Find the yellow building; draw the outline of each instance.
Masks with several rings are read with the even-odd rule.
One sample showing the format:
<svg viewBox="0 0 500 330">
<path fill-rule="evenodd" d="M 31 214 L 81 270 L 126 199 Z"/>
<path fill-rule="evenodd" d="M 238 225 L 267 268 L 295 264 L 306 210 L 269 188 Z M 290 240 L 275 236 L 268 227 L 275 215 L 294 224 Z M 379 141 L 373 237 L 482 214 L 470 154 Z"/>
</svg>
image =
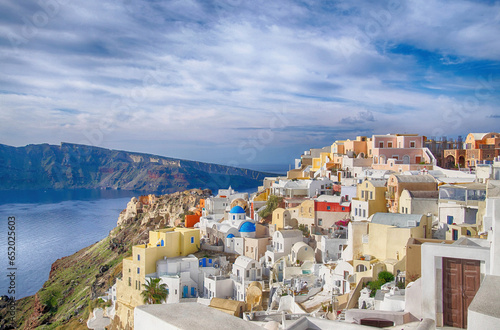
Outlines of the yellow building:
<svg viewBox="0 0 500 330">
<path fill-rule="evenodd" d="M 376 213 L 383 212 L 383 213 L 387 212 L 387 205 L 385 192 L 386 192 L 386 180 L 366 180 L 357 185 L 357 192 L 356 197 L 352 199 L 351 212 L 354 221 L 365 220 L 372 215 Z"/>
<path fill-rule="evenodd" d="M 133 327 L 133 311 L 135 307 L 143 304 L 143 300 L 141 294 L 145 280 L 145 276 L 156 272 L 156 262 L 165 257 L 170 258 L 184 256 L 197 252 L 200 246 L 200 234 L 199 229 L 187 228 L 168 228 L 151 231 L 149 233 L 149 243 L 135 246 L 132 247 L 132 256 L 124 259 L 122 263 L 122 278 L 117 280 L 116 284 L 117 302 L 117 307 L 116 315 L 119 317 L 121 325 L 125 328 L 127 324 Z"/>
<path fill-rule="evenodd" d="M 288 226 L 296 229 L 301 223 L 309 229 L 311 229 L 316 226 L 315 221 L 315 215 L 314 200 L 305 200 L 299 205 L 295 207 L 286 209 L 278 208 L 273 211 L 272 220 L 272 224 L 275 228 L 275 230 L 281 230 Z"/>
<path fill-rule="evenodd" d="M 406 251 L 407 243 L 410 238 L 430 238 L 432 219 L 425 215 L 384 213 L 377 213 L 372 216 L 368 225 L 368 234 L 363 236 L 363 253 L 354 257 L 353 264 L 357 282 L 363 277 L 371 277 L 376 278 L 379 272 L 385 270 L 397 275 L 398 271 L 404 271 L 406 266 Z"/>
</svg>

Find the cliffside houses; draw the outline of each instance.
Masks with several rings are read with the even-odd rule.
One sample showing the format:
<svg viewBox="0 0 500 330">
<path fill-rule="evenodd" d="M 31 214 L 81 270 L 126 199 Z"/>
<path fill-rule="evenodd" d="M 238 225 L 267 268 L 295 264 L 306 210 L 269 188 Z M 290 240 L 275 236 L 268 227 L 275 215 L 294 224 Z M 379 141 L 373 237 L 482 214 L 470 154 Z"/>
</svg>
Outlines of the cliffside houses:
<svg viewBox="0 0 500 330">
<path fill-rule="evenodd" d="M 123 276 L 116 284 L 117 312 L 123 326 L 133 326 L 134 308 L 143 304 L 140 295 L 145 279 L 157 277 L 169 287 L 165 310 L 168 316 L 168 305 L 194 301 L 243 318 L 250 324 L 263 325 L 270 320 L 290 329 L 302 329 L 305 323 L 323 329 L 335 327 L 336 322 L 369 323 L 376 319 L 386 325 L 399 325 L 419 321 L 421 326 L 476 327 L 480 324 L 496 325 L 500 319 L 497 293 L 500 280 L 500 180 L 500 158 L 483 157 L 488 162 L 474 162 L 475 172 L 443 169 L 437 166 L 436 159 L 447 159 L 441 155 L 432 155 L 425 137 L 413 134 L 391 134 L 334 141 L 329 147 L 306 150 L 286 177 L 266 178 L 255 194 L 239 194 L 230 188 L 200 202 L 196 221 L 184 222 L 192 228 L 170 228 L 150 232 L 149 244 L 132 247 L 132 256 L 123 260 Z M 482 137 L 475 135 L 467 139 L 467 150 L 496 143 L 497 135 L 489 133 Z M 142 306 L 134 324 L 139 325 L 151 318 Z M 270 197 L 275 201 L 275 207 L 268 210 Z M 162 309 L 156 308 L 152 313 L 161 314 Z M 461 283 L 459 289 L 449 283 Z M 380 273 L 388 282 L 379 280 Z"/>
</svg>

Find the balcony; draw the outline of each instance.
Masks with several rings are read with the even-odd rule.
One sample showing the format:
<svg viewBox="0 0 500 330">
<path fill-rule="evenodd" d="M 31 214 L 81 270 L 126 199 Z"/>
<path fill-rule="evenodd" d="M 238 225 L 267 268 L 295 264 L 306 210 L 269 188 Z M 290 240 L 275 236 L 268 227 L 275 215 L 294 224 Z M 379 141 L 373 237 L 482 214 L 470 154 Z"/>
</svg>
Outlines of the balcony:
<svg viewBox="0 0 500 330">
<path fill-rule="evenodd" d="M 268 245 L 266 248 L 267 251 L 275 253 L 278 251 L 275 249 L 274 248 L 272 245 Z"/>
<path fill-rule="evenodd" d="M 241 280 L 243 280 L 241 276 L 237 276 L 237 275 L 232 274 L 231 273 L 230 278 L 236 282 L 241 284 L 243 281 Z"/>
<path fill-rule="evenodd" d="M 219 276 L 213 275 L 208 275 L 207 278 L 215 281 L 224 280 L 231 278 L 229 277 L 231 276 L 223 275 L 217 275 Z"/>
</svg>

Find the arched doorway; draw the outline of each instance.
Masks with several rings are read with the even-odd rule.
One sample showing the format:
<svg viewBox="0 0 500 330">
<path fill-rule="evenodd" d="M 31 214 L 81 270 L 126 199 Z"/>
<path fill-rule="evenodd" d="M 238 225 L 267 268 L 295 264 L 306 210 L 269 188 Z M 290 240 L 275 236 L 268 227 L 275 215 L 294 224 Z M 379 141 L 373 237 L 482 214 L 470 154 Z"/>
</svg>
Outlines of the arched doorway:
<svg viewBox="0 0 500 330">
<path fill-rule="evenodd" d="M 448 155 L 445 160 L 445 168 L 451 168 L 455 167 L 455 157 L 451 155 Z"/>
<path fill-rule="evenodd" d="M 464 156 L 460 156 L 458 160 L 458 163 L 461 168 L 464 168 L 465 166 L 465 158 Z"/>
</svg>

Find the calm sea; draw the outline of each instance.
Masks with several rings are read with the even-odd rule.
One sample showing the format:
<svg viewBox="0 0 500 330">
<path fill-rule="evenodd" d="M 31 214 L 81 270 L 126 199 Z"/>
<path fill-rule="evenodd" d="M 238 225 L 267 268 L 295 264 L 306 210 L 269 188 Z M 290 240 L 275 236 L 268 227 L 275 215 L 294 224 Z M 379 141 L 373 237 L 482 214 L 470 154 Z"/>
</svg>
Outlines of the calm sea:
<svg viewBox="0 0 500 330">
<path fill-rule="evenodd" d="M 52 263 L 59 258 L 69 255 L 106 237 L 111 229 L 115 227 L 119 214 L 126 206 L 131 197 L 140 194 L 128 191 L 100 190 L 60 190 L 58 191 L 18 191 L 0 192 L 0 277 L 0 295 L 7 294 L 9 283 L 7 276 L 9 266 L 7 256 L 8 234 L 7 225 L 8 217 L 14 216 L 16 220 L 15 240 L 16 294 L 17 299 L 34 294 L 39 290 L 48 277 Z"/>
</svg>

